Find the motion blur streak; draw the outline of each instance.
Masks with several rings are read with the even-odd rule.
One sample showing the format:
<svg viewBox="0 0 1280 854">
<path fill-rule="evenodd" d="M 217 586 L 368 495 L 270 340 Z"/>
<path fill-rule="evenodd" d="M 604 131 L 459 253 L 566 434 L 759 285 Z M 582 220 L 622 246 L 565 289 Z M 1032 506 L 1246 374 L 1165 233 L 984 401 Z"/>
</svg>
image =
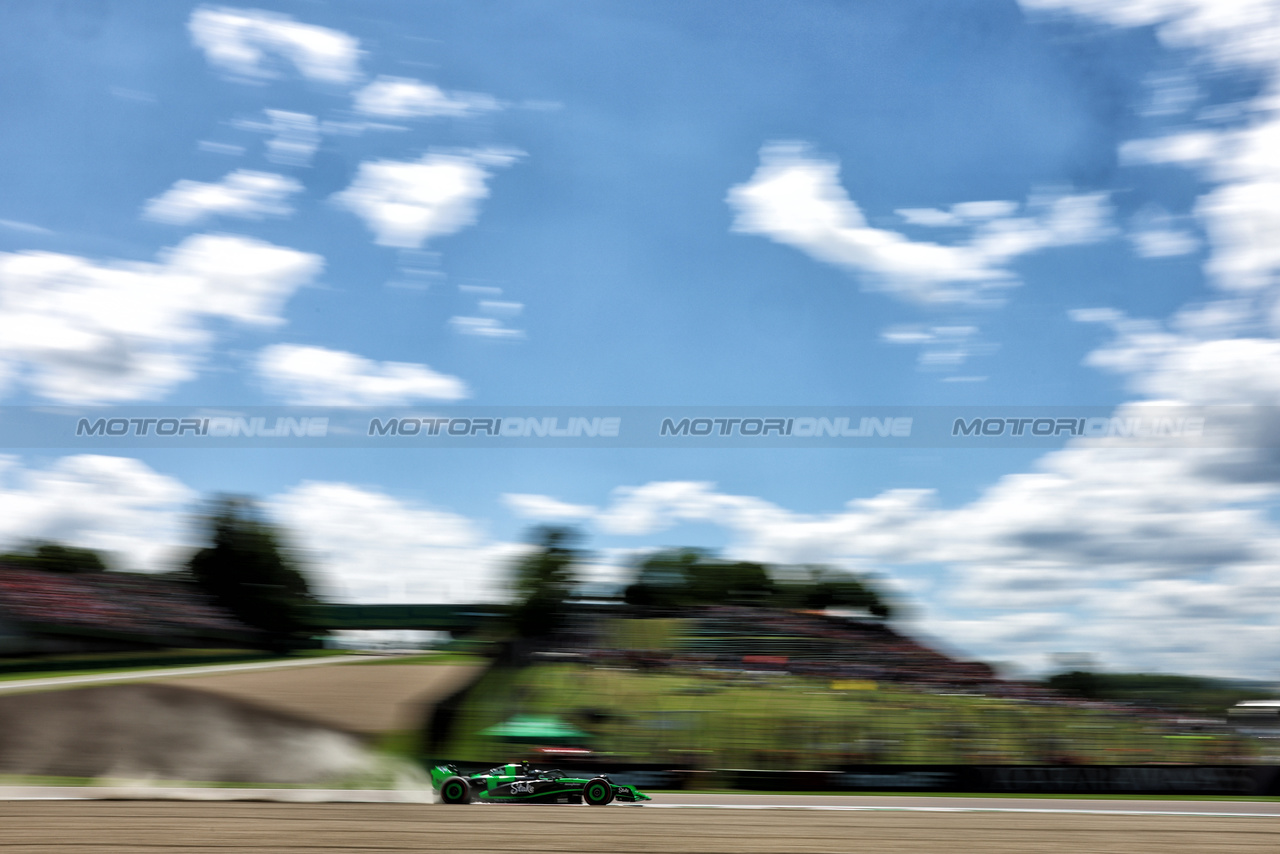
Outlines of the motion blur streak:
<svg viewBox="0 0 1280 854">
<path fill-rule="evenodd" d="M 128 684 L 0 697 L 0 772 L 27 776 L 92 778 L 119 781 L 183 781 L 302 784 L 347 780 L 398 771 L 389 760 L 374 757 L 354 735 L 235 699 L 170 685 Z M 408 774 L 401 783 L 410 786 Z"/>
</svg>

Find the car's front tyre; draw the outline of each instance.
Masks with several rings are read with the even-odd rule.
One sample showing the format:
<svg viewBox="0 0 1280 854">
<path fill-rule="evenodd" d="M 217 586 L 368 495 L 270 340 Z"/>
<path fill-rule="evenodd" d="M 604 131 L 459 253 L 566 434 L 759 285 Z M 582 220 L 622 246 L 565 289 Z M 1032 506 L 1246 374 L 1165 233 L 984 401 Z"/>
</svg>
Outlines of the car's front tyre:
<svg viewBox="0 0 1280 854">
<path fill-rule="evenodd" d="M 614 798 L 613 785 L 603 778 L 594 778 L 585 785 L 582 792 L 583 800 L 588 804 L 594 806 L 603 806 L 609 804 Z"/>
<path fill-rule="evenodd" d="M 443 781 L 440 787 L 441 800 L 446 804 L 467 804 L 471 802 L 471 789 L 469 784 L 464 778 L 457 776 L 452 776 Z"/>
</svg>

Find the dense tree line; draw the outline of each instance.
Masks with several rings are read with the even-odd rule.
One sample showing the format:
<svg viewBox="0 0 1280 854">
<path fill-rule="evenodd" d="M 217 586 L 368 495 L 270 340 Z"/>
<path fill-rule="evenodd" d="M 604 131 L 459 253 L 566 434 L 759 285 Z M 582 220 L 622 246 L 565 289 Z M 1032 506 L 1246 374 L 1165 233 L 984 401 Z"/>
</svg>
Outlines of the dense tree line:
<svg viewBox="0 0 1280 854">
<path fill-rule="evenodd" d="M 197 585 L 218 605 L 256 632 L 261 644 L 281 652 L 307 645 L 324 629 L 316 623 L 317 603 L 306 575 L 282 540 L 282 536 L 249 498 L 221 495 L 211 500 L 199 520 L 204 543 L 172 578 Z M 887 619 L 893 613 L 888 600 L 868 578 L 823 566 L 777 567 L 755 562 L 722 560 L 706 550 L 681 548 L 652 553 L 635 564 L 623 597 L 634 613 L 644 616 L 675 613 L 712 605 L 730 605 L 804 609 L 849 608 Z M 514 636 L 525 638 L 549 637 L 563 629 L 581 582 L 577 567 L 585 559 L 576 530 L 543 526 L 532 531 L 532 548 L 513 565 L 508 582 L 513 596 L 509 625 Z M 101 555 L 90 549 L 40 542 L 0 557 L 1 563 L 60 573 L 104 572 L 108 567 Z"/>
<path fill-rule="evenodd" d="M 819 610 L 829 608 L 845 608 L 865 611 L 871 615 L 888 619 L 893 613 L 886 598 L 869 579 L 825 566 L 777 567 L 753 562 L 721 560 L 706 551 L 695 549 L 673 549 L 652 554 L 637 565 L 635 581 L 626 588 L 625 597 L 629 604 L 646 611 L 672 611 L 707 605 L 730 605 Z"/>
<path fill-rule="evenodd" d="M 0 554 L 0 563 L 12 566 L 43 571 L 67 574 L 84 574 L 105 572 L 109 568 L 102 555 L 93 549 L 73 547 L 45 541 L 35 541 L 13 552 Z"/>
<path fill-rule="evenodd" d="M 1098 672 L 1089 670 L 1073 670 L 1052 675 L 1043 681 L 1046 686 L 1068 696 L 1162 708 L 1219 717 L 1223 710 L 1243 700 L 1268 699 L 1274 698 L 1266 686 L 1213 678 L 1167 674 Z"/>
<path fill-rule="evenodd" d="M 661 551 L 643 558 L 633 568 L 633 580 L 625 588 L 624 598 L 635 614 L 646 616 L 677 613 L 712 605 L 805 609 L 847 608 L 885 619 L 892 617 L 892 605 L 870 578 L 824 566 L 780 567 L 753 562 L 721 560 L 706 550 L 682 548 Z M 516 635 L 523 638 L 546 637 L 563 627 L 580 579 L 575 568 L 585 556 L 577 547 L 579 536 L 569 528 L 545 527 L 534 530 L 532 550 L 514 564 L 510 582 L 515 596 L 511 624 Z"/>
</svg>

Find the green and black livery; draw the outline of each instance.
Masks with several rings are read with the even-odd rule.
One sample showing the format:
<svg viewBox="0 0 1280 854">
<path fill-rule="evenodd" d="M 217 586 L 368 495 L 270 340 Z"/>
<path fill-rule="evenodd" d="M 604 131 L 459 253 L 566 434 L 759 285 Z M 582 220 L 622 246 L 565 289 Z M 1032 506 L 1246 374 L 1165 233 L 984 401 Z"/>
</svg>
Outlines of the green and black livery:
<svg viewBox="0 0 1280 854">
<path fill-rule="evenodd" d="M 545 803 L 607 805 L 614 801 L 632 803 L 652 800 L 632 786 L 614 783 L 606 774 L 589 777 L 572 776 L 557 770 L 532 770 L 527 763 L 512 763 L 493 768 L 486 772 L 468 775 L 461 774 L 455 765 L 447 764 L 436 765 L 431 771 L 432 783 L 439 793 L 441 801 L 447 804 L 466 804 L 475 801 L 497 803 Z"/>
</svg>

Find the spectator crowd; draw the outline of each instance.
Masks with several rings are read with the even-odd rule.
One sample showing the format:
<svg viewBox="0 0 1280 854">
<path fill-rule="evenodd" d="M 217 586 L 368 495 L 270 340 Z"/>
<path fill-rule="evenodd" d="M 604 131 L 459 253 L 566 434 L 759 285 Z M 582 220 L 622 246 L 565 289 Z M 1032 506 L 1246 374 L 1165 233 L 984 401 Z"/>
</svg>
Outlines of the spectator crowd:
<svg viewBox="0 0 1280 854">
<path fill-rule="evenodd" d="M 128 636 L 147 640 L 216 638 L 227 639 L 246 636 L 252 631 L 206 599 L 203 593 L 189 584 L 179 581 L 118 573 L 102 573 L 71 575 L 0 565 L 0 615 L 33 631 L 86 630 L 111 636 Z"/>
</svg>

